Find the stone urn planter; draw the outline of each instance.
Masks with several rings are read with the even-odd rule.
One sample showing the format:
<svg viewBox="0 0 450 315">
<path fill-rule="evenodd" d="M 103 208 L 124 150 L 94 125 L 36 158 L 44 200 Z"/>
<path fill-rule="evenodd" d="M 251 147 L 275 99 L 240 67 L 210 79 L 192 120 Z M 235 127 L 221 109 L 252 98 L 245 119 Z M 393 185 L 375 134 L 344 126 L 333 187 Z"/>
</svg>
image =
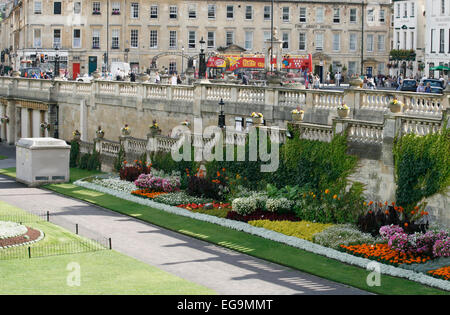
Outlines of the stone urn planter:
<svg viewBox="0 0 450 315">
<path fill-rule="evenodd" d="M 101 75 L 99 71 L 97 70 L 92 73 L 92 77 L 97 80 L 101 77 Z"/>
<path fill-rule="evenodd" d="M 351 78 L 349 82 L 350 86 L 351 86 L 351 88 L 355 89 L 362 88 L 364 81 L 359 77 L 354 77 L 356 78 Z"/>
<path fill-rule="evenodd" d="M 261 117 L 252 117 L 252 119 L 253 125 L 257 126 L 258 125 L 262 125 L 263 123 L 263 118 Z"/>
<path fill-rule="evenodd" d="M 389 105 L 389 108 L 392 113 L 402 113 L 403 103 L 397 100 L 393 100 L 395 101 L 391 101 Z"/>
<path fill-rule="evenodd" d="M 150 127 L 150 134 L 153 138 L 154 137 L 161 134 L 162 130 L 158 128 L 154 128 Z"/>
<path fill-rule="evenodd" d="M 338 116 L 342 119 L 348 118 L 350 111 L 350 109 L 337 109 Z"/>
<path fill-rule="evenodd" d="M 148 82 L 150 78 L 150 75 L 146 74 L 141 74 L 143 75 L 140 75 L 138 79 L 140 83 L 141 82 Z"/>
<path fill-rule="evenodd" d="M 73 135 L 73 141 L 80 141 L 81 137 L 81 133 L 77 132 L 74 132 Z"/>
<path fill-rule="evenodd" d="M 105 134 L 104 131 L 100 131 L 102 130 L 96 132 L 97 138 L 102 139 L 103 139 Z"/>
<path fill-rule="evenodd" d="M 292 116 L 293 121 L 297 121 L 298 122 L 303 121 L 304 117 L 304 112 L 301 112 L 295 113 L 293 111 Z"/>
</svg>

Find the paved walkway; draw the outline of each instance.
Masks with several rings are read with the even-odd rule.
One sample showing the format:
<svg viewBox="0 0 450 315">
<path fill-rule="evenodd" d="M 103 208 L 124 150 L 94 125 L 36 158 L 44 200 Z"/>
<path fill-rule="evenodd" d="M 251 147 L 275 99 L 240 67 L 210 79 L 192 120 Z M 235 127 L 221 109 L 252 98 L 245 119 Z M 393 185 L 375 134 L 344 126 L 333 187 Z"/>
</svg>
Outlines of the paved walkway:
<svg viewBox="0 0 450 315">
<path fill-rule="evenodd" d="M 205 286 L 214 290 L 220 294 L 253 295 L 320 294 L 368 294 L 366 292 L 335 283 L 304 273 L 258 259 L 173 232 L 161 228 L 81 201 L 66 197 L 47 190 L 35 188 L 29 188 L 8 177 L 0 175 L 0 200 L 30 212 L 40 210 L 50 211 L 53 217 L 63 218 L 64 222 L 78 223 L 81 228 L 95 231 L 101 235 L 112 238 L 113 249 L 185 279 Z M 3 166 L 0 160 L 0 169 Z"/>
</svg>

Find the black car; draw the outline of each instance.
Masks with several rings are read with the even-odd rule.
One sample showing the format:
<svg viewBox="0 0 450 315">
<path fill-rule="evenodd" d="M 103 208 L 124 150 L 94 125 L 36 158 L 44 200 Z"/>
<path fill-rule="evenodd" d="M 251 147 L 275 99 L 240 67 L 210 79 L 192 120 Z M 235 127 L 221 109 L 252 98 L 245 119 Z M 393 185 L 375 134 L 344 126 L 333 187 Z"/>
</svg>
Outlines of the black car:
<svg viewBox="0 0 450 315">
<path fill-rule="evenodd" d="M 431 89 L 431 93 L 442 94 L 443 94 L 444 86 L 444 82 L 440 80 L 436 79 L 426 79 L 422 81 L 426 89 L 427 84 L 430 83 Z"/>
<path fill-rule="evenodd" d="M 418 85 L 416 80 L 408 79 L 404 79 L 400 89 L 402 91 L 416 92 L 417 88 Z"/>
</svg>

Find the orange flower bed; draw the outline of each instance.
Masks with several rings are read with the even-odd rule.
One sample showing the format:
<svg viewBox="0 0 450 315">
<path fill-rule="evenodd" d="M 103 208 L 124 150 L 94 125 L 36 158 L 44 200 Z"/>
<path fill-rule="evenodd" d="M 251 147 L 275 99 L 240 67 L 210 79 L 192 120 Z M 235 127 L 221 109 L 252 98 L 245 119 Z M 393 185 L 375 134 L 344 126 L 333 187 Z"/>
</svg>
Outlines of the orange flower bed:
<svg viewBox="0 0 450 315">
<path fill-rule="evenodd" d="M 390 248 L 387 244 L 364 244 L 360 245 L 347 246 L 341 245 L 342 250 L 348 253 L 353 255 L 378 261 L 384 263 L 397 266 L 401 264 L 417 264 L 424 263 L 431 259 L 430 257 L 403 253 Z"/>
<path fill-rule="evenodd" d="M 450 266 L 446 266 L 435 270 L 428 271 L 427 273 L 434 277 L 439 278 L 445 280 L 450 280 Z"/>
<path fill-rule="evenodd" d="M 132 191 L 131 194 L 141 197 L 152 199 L 160 195 L 167 194 L 164 192 L 152 192 L 146 189 L 142 189 L 140 190 Z"/>
</svg>

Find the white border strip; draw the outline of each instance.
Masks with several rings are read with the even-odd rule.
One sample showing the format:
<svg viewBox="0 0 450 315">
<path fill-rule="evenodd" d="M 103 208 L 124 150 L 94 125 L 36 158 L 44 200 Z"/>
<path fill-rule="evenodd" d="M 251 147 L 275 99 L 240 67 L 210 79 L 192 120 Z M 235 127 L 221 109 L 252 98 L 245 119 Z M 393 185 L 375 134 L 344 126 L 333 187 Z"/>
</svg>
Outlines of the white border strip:
<svg viewBox="0 0 450 315">
<path fill-rule="evenodd" d="M 247 223 L 226 219 L 204 214 L 191 212 L 185 209 L 158 203 L 151 200 L 135 196 L 128 193 L 116 191 L 102 186 L 79 180 L 73 183 L 75 185 L 100 192 L 112 195 L 119 198 L 175 214 L 207 222 L 216 224 L 236 230 L 241 231 L 267 239 L 282 243 L 310 252 L 330 258 L 366 269 L 369 263 L 373 263 L 375 261 L 355 256 L 316 244 L 296 237 L 289 236 L 273 231 L 253 226 Z M 379 263 L 381 274 L 404 278 L 423 284 L 450 291 L 450 281 L 439 279 L 420 273 L 414 271 Z"/>
</svg>

